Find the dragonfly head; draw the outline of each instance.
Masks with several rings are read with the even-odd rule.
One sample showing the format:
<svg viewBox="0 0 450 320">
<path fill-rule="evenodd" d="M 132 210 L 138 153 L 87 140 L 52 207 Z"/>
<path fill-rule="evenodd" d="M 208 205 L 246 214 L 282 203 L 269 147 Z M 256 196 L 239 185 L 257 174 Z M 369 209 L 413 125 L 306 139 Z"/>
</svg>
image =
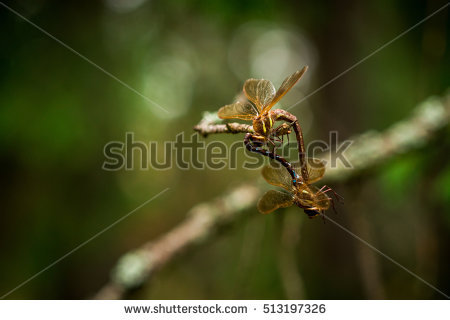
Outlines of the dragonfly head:
<svg viewBox="0 0 450 320">
<path fill-rule="evenodd" d="M 317 210 L 311 209 L 304 209 L 304 212 L 307 214 L 309 218 L 313 218 L 321 214 L 321 212 Z"/>
</svg>

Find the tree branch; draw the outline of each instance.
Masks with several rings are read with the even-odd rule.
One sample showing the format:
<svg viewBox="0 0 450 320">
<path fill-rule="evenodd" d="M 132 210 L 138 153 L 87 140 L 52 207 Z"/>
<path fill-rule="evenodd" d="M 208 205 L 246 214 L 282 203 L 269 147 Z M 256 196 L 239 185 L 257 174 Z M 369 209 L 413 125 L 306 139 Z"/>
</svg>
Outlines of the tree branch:
<svg viewBox="0 0 450 320">
<path fill-rule="evenodd" d="M 218 118 L 217 113 L 204 112 L 202 120 L 194 128 L 194 130 L 206 138 L 209 134 L 224 133 L 254 133 L 254 130 L 252 126 L 247 124 L 234 123 L 230 123 L 222 124 L 222 119 Z"/>
<path fill-rule="evenodd" d="M 147 243 L 121 257 L 114 269 L 109 283 L 96 294 L 95 298 L 102 299 L 119 299 L 125 296 L 129 291 L 150 281 L 150 277 L 181 253 L 188 249 L 211 240 L 216 233 L 217 228 L 234 222 L 240 218 L 245 210 L 255 207 L 261 190 L 255 185 L 243 184 L 230 192 L 209 202 L 200 204 L 192 208 L 181 223 L 166 234 L 155 240 Z M 354 168 L 347 168 L 339 161 L 332 167 L 336 154 L 332 153 L 324 154 L 322 158 L 327 160 L 327 172 L 324 179 L 328 181 L 338 181 L 342 182 L 368 169 L 390 160 L 398 154 L 405 153 L 424 145 L 432 138 L 435 132 L 449 123 L 450 107 L 450 92 L 441 99 L 431 98 L 420 104 L 409 118 L 395 124 L 382 133 L 371 131 L 358 136 L 344 154 Z M 246 131 L 233 131 L 233 129 L 218 127 L 207 114 L 196 128 L 202 134 L 229 132 L 233 133 Z"/>
<path fill-rule="evenodd" d="M 343 162 L 336 161 L 336 153 L 326 153 L 321 155 L 321 158 L 327 161 L 327 170 L 324 178 L 327 181 L 342 181 L 359 174 L 363 171 L 377 166 L 388 161 L 398 155 L 403 154 L 426 145 L 433 136 L 436 131 L 449 124 L 450 112 L 450 90 L 441 98 L 435 97 L 431 97 L 418 105 L 413 111 L 411 116 L 394 124 L 383 132 L 369 131 L 349 140 L 353 142 L 345 153 L 345 157 L 352 166 L 346 169 Z M 344 143 L 336 148 L 337 151 Z"/>
<path fill-rule="evenodd" d="M 209 241 L 215 232 L 216 228 L 237 220 L 241 214 L 255 203 L 259 195 L 259 189 L 253 185 L 244 184 L 236 188 L 227 194 L 217 198 L 210 202 L 197 205 L 188 212 L 186 219 L 173 229 L 155 241 L 150 241 L 137 249 L 125 254 L 119 261 L 113 271 L 111 280 L 95 297 L 99 299 L 119 299 L 128 291 L 140 286 L 159 269 L 189 247 Z"/>
</svg>

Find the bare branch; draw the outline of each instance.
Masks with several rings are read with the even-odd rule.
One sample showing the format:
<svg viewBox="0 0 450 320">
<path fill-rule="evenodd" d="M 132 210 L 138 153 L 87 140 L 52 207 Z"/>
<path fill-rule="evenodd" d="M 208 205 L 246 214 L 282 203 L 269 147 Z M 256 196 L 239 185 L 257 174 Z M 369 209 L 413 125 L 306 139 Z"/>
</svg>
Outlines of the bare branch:
<svg viewBox="0 0 450 320">
<path fill-rule="evenodd" d="M 198 132 L 203 136 L 206 137 L 210 134 L 223 133 L 230 133 L 234 134 L 239 133 L 254 133 L 253 127 L 247 124 L 233 123 L 229 123 L 225 124 L 200 124 L 194 127 L 194 130 Z"/>
<path fill-rule="evenodd" d="M 327 161 L 327 170 L 325 176 L 326 181 L 341 181 L 388 161 L 393 157 L 410 151 L 426 145 L 433 136 L 435 132 L 449 123 L 450 113 L 450 92 L 449 90 L 443 98 L 431 97 L 417 106 L 413 111 L 410 117 L 394 124 L 389 128 L 383 132 L 369 131 L 359 136 L 349 140 L 354 142 L 348 148 L 344 156 L 353 167 L 347 169 L 342 161 L 336 161 L 336 153 L 325 153 L 320 157 Z M 342 145 L 336 148 L 337 151 Z"/>
<path fill-rule="evenodd" d="M 228 123 L 224 124 L 222 120 L 218 117 L 216 112 L 204 112 L 202 119 L 193 129 L 200 134 L 206 138 L 209 134 L 224 133 L 230 133 L 234 134 L 239 133 L 254 133 L 253 127 L 251 125 L 238 123 Z"/>
</svg>

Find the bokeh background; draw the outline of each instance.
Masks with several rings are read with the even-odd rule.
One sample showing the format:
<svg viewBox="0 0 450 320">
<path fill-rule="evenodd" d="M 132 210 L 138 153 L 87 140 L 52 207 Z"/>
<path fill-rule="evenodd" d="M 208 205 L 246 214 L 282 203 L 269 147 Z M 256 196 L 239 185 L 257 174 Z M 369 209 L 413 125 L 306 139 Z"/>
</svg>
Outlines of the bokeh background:
<svg viewBox="0 0 450 320">
<path fill-rule="evenodd" d="M 276 1 L 272 0 L 230 1 L 182 1 L 128 0 L 80 1 L 5 1 L 6 4 L 170 112 L 166 114 L 14 14 L 0 6 L 0 152 L 1 156 L 0 287 L 1 296 L 166 187 L 171 190 L 10 295 L 8 299 L 74 299 L 92 296 L 109 278 L 110 271 L 121 254 L 163 234 L 181 221 L 192 206 L 218 196 L 242 182 L 259 182 L 259 172 L 250 170 L 136 170 L 102 171 L 104 145 L 113 140 L 124 141 L 126 132 L 134 132 L 136 141 L 173 141 L 180 131 L 189 135 L 204 111 L 213 111 L 231 102 L 247 77 L 265 77 L 278 86 L 286 75 L 307 64 L 310 71 L 282 102 L 284 106 L 291 105 L 444 5 L 446 1 Z M 384 258 L 376 255 L 331 223 L 324 224 L 320 219 L 308 220 L 300 209 L 290 208 L 268 216 L 259 215 L 255 207 L 241 220 L 217 235 L 208 243 L 173 261 L 145 287 L 133 294 L 132 298 L 171 299 L 281 299 L 289 298 L 332 299 L 390 298 L 395 299 L 427 299 L 443 297 Z M 347 199 L 335 219 L 440 289 L 450 294 L 450 196 L 449 129 L 444 127 L 428 145 L 401 156 L 349 182 L 332 186 Z M 447 8 L 291 110 L 301 121 L 307 141 L 327 138 L 330 131 L 337 130 L 343 140 L 368 130 L 382 130 L 408 116 L 417 104 L 432 95 L 443 95 L 450 83 L 449 12 Z M 243 137 L 219 135 L 207 137 L 230 143 Z M 291 251 L 288 264 L 282 250 Z"/>
</svg>

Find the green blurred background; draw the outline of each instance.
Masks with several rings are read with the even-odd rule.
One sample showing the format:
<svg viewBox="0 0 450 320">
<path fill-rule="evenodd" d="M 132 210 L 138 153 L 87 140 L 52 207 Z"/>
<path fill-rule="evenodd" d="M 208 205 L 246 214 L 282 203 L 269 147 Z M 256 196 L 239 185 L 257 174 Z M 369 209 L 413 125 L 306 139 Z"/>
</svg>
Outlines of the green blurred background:
<svg viewBox="0 0 450 320">
<path fill-rule="evenodd" d="M 112 172 L 102 170 L 104 144 L 112 140 L 124 141 L 126 131 L 135 132 L 135 140 L 164 142 L 173 139 L 181 131 L 189 135 L 204 111 L 212 111 L 230 102 L 248 77 L 265 77 L 278 86 L 284 77 L 306 64 L 311 67 L 306 75 L 281 103 L 285 106 L 291 105 L 445 4 L 445 1 L 273 1 L 171 1 L 141 0 L 68 1 L 5 1 L 8 5 L 127 84 L 169 110 L 167 115 L 6 9 L 0 6 L 0 147 L 2 167 L 0 233 L 0 296 L 12 289 L 166 187 L 171 190 L 10 295 L 8 299 L 54 299 L 90 297 L 105 283 L 116 260 L 124 253 L 164 233 L 181 221 L 192 205 L 215 198 L 241 182 L 259 181 L 259 172 L 249 170 L 123 170 Z M 335 299 L 387 298 L 418 299 L 443 297 L 398 267 L 369 250 L 331 223 L 324 224 L 320 219 L 308 220 L 300 209 L 293 208 L 262 217 L 254 207 L 244 218 L 195 251 L 174 261 L 154 278 L 152 284 L 135 293 L 133 298 L 172 299 L 282 299 L 286 298 Z M 429 145 L 404 155 L 345 184 L 333 186 L 346 200 L 335 219 L 449 295 L 450 291 L 450 209 L 450 137 L 448 128 L 442 129 Z M 449 12 L 448 7 L 290 111 L 300 118 L 307 141 L 327 138 L 330 130 L 339 130 L 341 140 L 369 130 L 382 130 L 409 115 L 414 106 L 431 95 L 442 95 L 450 84 Z M 207 137 L 231 143 L 243 137 L 218 135 Z M 289 289 L 290 278 L 298 286 Z"/>
</svg>

